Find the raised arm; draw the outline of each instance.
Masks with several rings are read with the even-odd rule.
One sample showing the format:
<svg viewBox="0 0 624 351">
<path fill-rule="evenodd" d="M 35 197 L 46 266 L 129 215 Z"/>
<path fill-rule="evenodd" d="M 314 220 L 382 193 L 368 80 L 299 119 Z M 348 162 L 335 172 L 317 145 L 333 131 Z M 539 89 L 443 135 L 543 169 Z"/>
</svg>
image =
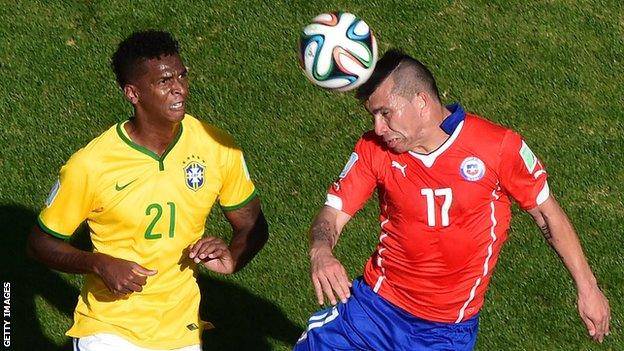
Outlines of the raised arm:
<svg viewBox="0 0 624 351">
<path fill-rule="evenodd" d="M 98 274 L 112 294 L 121 296 L 140 291 L 147 281 L 147 277 L 156 274 L 157 270 L 150 270 L 134 262 L 112 257 L 104 254 L 84 251 L 76 248 L 62 240 L 43 232 L 39 226 L 35 225 L 28 238 L 26 250 L 29 256 L 45 264 L 53 269 L 69 273 L 90 274 Z"/>
<path fill-rule="evenodd" d="M 332 251 L 335 246 L 344 226 L 351 218 L 348 214 L 325 205 L 319 212 L 315 218 L 309 231 L 310 249 L 309 253 L 311 262 L 311 278 L 317 298 L 318 302 L 321 306 L 324 302 L 324 293 L 328 298 L 332 306 L 337 303 L 334 293 L 335 292 L 343 303 L 350 297 L 351 280 L 347 277 L 346 271 L 342 265 L 333 255 Z"/>
<path fill-rule="evenodd" d="M 227 274 L 231 274 L 236 272 L 243 268 L 260 250 L 264 246 L 268 239 L 268 225 L 260 207 L 260 200 L 256 197 L 242 208 L 235 210 L 223 212 L 232 227 L 232 238 L 228 246 L 219 238 L 212 236 L 206 237 L 201 239 L 191 246 L 189 250 L 189 257 L 193 259 L 197 263 L 202 262 L 207 269 L 218 273 Z"/>
<path fill-rule="evenodd" d="M 576 233 L 568 217 L 555 199 L 551 195 L 545 202 L 535 208 L 528 211 L 531 215 L 547 240 L 559 256 L 575 282 L 578 296 L 578 311 L 590 334 L 594 340 L 602 342 L 605 335 L 609 335 L 610 310 L 608 301 L 599 288 L 596 280 L 584 255 Z"/>
</svg>

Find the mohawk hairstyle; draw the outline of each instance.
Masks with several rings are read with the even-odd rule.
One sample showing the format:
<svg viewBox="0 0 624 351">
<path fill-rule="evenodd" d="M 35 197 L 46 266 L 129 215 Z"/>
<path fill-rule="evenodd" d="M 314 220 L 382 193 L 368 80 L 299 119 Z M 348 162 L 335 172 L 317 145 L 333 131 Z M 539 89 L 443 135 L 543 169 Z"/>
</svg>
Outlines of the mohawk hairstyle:
<svg viewBox="0 0 624 351">
<path fill-rule="evenodd" d="M 371 76 L 366 82 L 357 89 L 355 97 L 364 103 L 382 83 L 386 78 L 391 77 L 394 82 L 392 93 L 400 95 L 407 99 L 411 100 L 415 94 L 423 91 L 428 93 L 431 97 L 440 101 L 438 89 L 434 78 L 430 71 L 419 61 L 404 53 L 396 49 L 390 49 L 379 59 Z"/>
<path fill-rule="evenodd" d="M 179 54 L 179 44 L 170 33 L 162 31 L 148 30 L 133 33 L 119 44 L 117 50 L 112 56 L 111 65 L 116 77 L 118 84 L 122 88 L 138 75 L 139 64 L 150 59 Z"/>
</svg>

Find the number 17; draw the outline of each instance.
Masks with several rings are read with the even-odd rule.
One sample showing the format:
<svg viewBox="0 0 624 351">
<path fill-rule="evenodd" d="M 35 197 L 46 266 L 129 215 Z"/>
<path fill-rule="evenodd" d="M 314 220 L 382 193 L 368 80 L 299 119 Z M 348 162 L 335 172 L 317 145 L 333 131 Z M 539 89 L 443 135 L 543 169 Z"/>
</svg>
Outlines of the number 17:
<svg viewBox="0 0 624 351">
<path fill-rule="evenodd" d="M 429 226 L 434 227 L 436 224 L 435 203 L 434 196 L 444 196 L 444 201 L 441 208 L 441 224 L 445 227 L 449 225 L 449 211 L 452 201 L 452 192 L 451 188 L 433 189 L 429 188 L 421 189 L 421 195 L 425 196 L 427 201 L 427 221 Z"/>
</svg>

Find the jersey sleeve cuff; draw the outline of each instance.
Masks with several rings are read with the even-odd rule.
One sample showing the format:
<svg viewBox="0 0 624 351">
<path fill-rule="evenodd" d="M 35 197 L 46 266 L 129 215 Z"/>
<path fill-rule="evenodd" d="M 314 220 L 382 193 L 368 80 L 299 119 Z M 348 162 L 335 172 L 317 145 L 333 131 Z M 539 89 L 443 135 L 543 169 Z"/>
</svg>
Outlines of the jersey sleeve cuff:
<svg viewBox="0 0 624 351">
<path fill-rule="evenodd" d="M 538 206 L 545 202 L 548 198 L 550 193 L 548 184 L 549 183 L 545 182 L 543 187 L 541 191 L 539 193 L 536 199 L 536 203 Z"/>
<path fill-rule="evenodd" d="M 236 205 L 229 206 L 225 206 L 221 205 L 222 210 L 225 211 L 230 211 L 237 210 L 245 206 L 257 196 L 257 191 L 255 188 L 252 193 L 244 200 L 240 203 Z"/>
<path fill-rule="evenodd" d="M 331 194 L 327 194 L 325 205 L 333 208 L 340 211 L 343 211 L 343 203 L 341 198 L 335 195 Z"/>
<path fill-rule="evenodd" d="M 38 216 L 37 219 L 38 224 L 40 228 L 41 228 L 43 232 L 52 236 L 66 241 L 70 239 L 71 235 L 65 235 L 57 232 L 47 227 L 43 222 L 40 216 Z"/>
</svg>

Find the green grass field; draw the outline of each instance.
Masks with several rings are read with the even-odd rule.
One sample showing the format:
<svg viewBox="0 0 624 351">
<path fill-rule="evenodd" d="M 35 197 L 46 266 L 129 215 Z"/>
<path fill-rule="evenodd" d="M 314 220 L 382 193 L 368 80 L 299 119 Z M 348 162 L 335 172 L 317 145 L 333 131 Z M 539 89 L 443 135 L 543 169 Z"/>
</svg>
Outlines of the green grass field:
<svg viewBox="0 0 624 351">
<path fill-rule="evenodd" d="M 309 314 L 317 309 L 308 273 L 306 230 L 312 218 L 324 200 L 325 189 L 342 168 L 360 134 L 370 127 L 370 119 L 352 96 L 324 91 L 308 82 L 298 66 L 296 48 L 300 29 L 318 13 L 340 9 L 362 16 L 375 31 L 381 51 L 398 46 L 422 61 L 435 73 L 445 103 L 460 100 L 466 109 L 521 132 L 549 169 L 551 189 L 572 218 L 592 267 L 612 307 L 611 335 L 602 345 L 591 342 L 577 313 L 575 289 L 571 279 L 528 216 L 518 211 L 483 308 L 477 350 L 624 350 L 622 310 L 624 306 L 624 204 L 624 137 L 624 3 L 618 0 L 482 1 L 410 1 L 239 1 L 33 1 L 4 2 L 0 9 L 0 211 L 2 280 L 11 282 L 11 350 L 71 350 L 65 331 L 70 325 L 82 277 L 51 271 L 25 258 L 25 239 L 63 163 L 74 152 L 117 121 L 128 118 L 132 111 L 116 86 L 108 61 L 118 42 L 135 29 L 158 28 L 173 32 L 181 42 L 183 59 L 190 68 L 191 93 L 188 112 L 232 133 L 246 152 L 246 158 L 260 193 L 272 236 L 265 248 L 246 270 L 234 276 L 201 275 L 199 282 L 203 290 L 202 315 L 215 323 L 217 329 L 205 335 L 206 350 L 288 350 L 299 335 Z M 359 275 L 377 240 L 376 203 L 371 200 L 347 227 L 335 252 L 352 277 Z M 227 237 L 229 228 L 216 208 L 207 226 L 207 232 Z"/>
</svg>

